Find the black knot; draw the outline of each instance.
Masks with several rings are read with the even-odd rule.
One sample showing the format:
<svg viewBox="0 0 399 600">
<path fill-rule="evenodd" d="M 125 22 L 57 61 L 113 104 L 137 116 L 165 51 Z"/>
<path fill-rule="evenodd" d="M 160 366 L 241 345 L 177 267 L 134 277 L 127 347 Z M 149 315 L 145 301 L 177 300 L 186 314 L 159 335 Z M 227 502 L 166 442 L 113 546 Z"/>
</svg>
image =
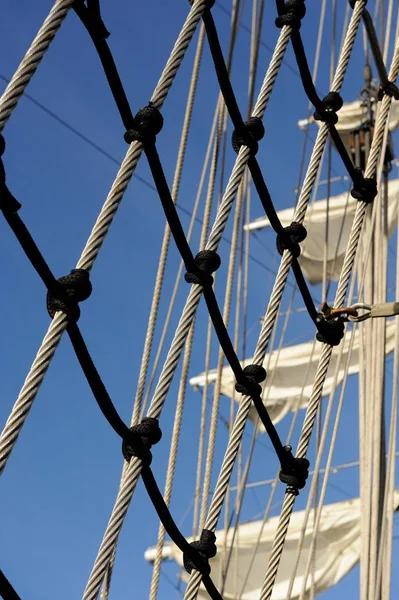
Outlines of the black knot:
<svg viewBox="0 0 399 600">
<path fill-rule="evenodd" d="M 2 156 L 5 150 L 6 146 L 5 140 L 2 134 L 0 134 L 0 157 Z"/>
<path fill-rule="evenodd" d="M 221 260 L 219 256 L 215 251 L 208 250 L 204 250 L 199 252 L 194 258 L 195 268 L 192 272 L 186 272 L 185 277 L 185 281 L 189 283 L 203 285 L 201 286 L 212 285 L 213 279 L 211 274 L 219 268 L 221 264 Z"/>
<path fill-rule="evenodd" d="M 322 314 L 323 313 L 318 313 L 316 320 L 316 325 L 318 330 L 316 334 L 316 339 L 320 342 L 332 345 L 333 346 L 338 346 L 342 339 L 344 335 L 345 330 L 344 321 L 340 318 L 332 320 L 326 320 Z"/>
<path fill-rule="evenodd" d="M 380 86 L 377 97 L 380 102 L 384 96 L 385 95 L 387 95 L 396 99 L 397 100 L 399 100 L 399 89 L 395 83 L 390 81 L 388 81 L 385 83 L 380 85 Z"/>
<path fill-rule="evenodd" d="M 378 193 L 377 184 L 375 177 L 371 178 L 366 178 L 362 177 L 357 181 L 354 182 L 354 186 L 351 191 L 351 196 L 356 199 L 364 202 L 370 204 L 374 199 Z"/>
<path fill-rule="evenodd" d="M 78 303 L 84 301 L 91 295 L 92 287 L 89 277 L 89 272 L 84 269 L 73 269 L 70 274 L 62 277 L 58 279 L 55 288 L 47 292 L 47 310 L 52 319 L 57 311 L 63 312 L 72 320 L 76 322 L 79 318 L 80 314 Z"/>
<path fill-rule="evenodd" d="M 299 30 L 301 26 L 301 19 L 305 16 L 306 12 L 306 8 L 304 0 L 288 0 L 285 2 L 284 9 L 280 14 L 275 20 L 275 23 L 278 28 L 281 28 L 286 25 L 291 27 L 292 29 Z"/>
<path fill-rule="evenodd" d="M 131 438 L 125 438 L 122 443 L 122 452 L 126 461 L 129 462 L 134 455 L 139 458 L 148 466 L 151 464 L 152 456 L 150 451 L 151 447 L 160 441 L 162 437 L 162 433 L 157 419 L 149 417 L 144 417 L 142 422 L 129 428 L 132 434 Z"/>
<path fill-rule="evenodd" d="M 216 556 L 217 550 L 215 542 L 216 542 L 215 532 L 205 529 L 201 532 L 200 540 L 192 542 L 189 545 L 192 551 L 185 551 L 183 554 L 183 561 L 184 567 L 189 574 L 194 569 L 204 575 L 208 575 L 210 572 L 209 559 Z"/>
<path fill-rule="evenodd" d="M 267 376 L 266 370 L 261 366 L 254 364 L 248 365 L 243 369 L 243 377 L 242 381 L 238 381 L 235 385 L 235 390 L 240 393 L 253 397 L 254 396 L 258 396 L 262 393 L 262 388 L 259 384 L 265 380 Z"/>
<path fill-rule="evenodd" d="M 150 104 L 138 111 L 134 119 L 133 127 L 126 131 L 124 135 L 124 139 L 129 144 L 136 140 L 144 144 L 147 143 L 153 143 L 157 134 L 162 130 L 163 124 L 163 116 L 157 108 Z"/>
<path fill-rule="evenodd" d="M 277 234 L 276 243 L 277 249 L 280 255 L 283 255 L 284 250 L 290 250 L 292 254 L 295 258 L 298 258 L 300 254 L 300 248 L 299 243 L 305 240 L 307 233 L 305 227 L 301 224 L 297 222 L 292 222 L 289 226 L 285 227 L 282 231 Z"/>
<path fill-rule="evenodd" d="M 293 493 L 297 495 L 299 489 L 304 489 L 309 473 L 308 469 L 310 464 L 306 458 L 296 458 L 292 456 L 292 450 L 291 446 L 285 446 L 284 448 L 287 453 L 287 460 L 280 471 L 279 476 L 280 481 L 284 483 L 288 486 L 287 492 Z"/>
<path fill-rule="evenodd" d="M 335 124 L 338 122 L 338 118 L 336 114 L 343 106 L 343 101 L 340 95 L 336 92 L 329 92 L 322 100 L 324 107 L 323 111 L 320 112 L 316 110 L 314 113 L 314 119 L 331 124 Z"/>
<path fill-rule="evenodd" d="M 252 155 L 256 155 L 258 148 L 258 142 L 263 138 L 265 131 L 263 124 L 260 118 L 256 117 L 252 117 L 243 123 L 243 127 L 239 130 L 235 129 L 232 134 L 232 145 L 235 152 L 238 153 L 243 144 L 249 148 Z"/>
</svg>

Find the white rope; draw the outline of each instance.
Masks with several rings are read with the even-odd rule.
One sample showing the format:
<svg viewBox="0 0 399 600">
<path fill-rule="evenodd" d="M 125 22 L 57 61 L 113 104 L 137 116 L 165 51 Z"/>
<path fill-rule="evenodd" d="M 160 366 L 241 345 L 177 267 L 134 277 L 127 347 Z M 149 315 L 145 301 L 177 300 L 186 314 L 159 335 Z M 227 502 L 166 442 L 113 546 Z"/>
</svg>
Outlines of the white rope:
<svg viewBox="0 0 399 600">
<path fill-rule="evenodd" d="M 187 241 L 190 241 L 193 231 L 207 173 L 212 150 L 214 148 L 210 171 L 210 178 L 208 184 L 207 198 L 205 203 L 207 206 L 207 200 L 210 194 L 214 193 L 214 182 L 216 175 L 213 171 L 216 167 L 218 151 L 220 140 L 220 132 L 218 131 L 215 139 L 215 133 L 217 125 L 219 112 L 222 106 L 218 103 L 214 116 L 205 157 L 192 213 L 187 235 Z M 152 388 L 156 375 L 173 311 L 185 264 L 181 261 L 176 277 L 174 287 L 170 299 L 168 308 L 158 346 L 153 366 L 141 412 L 140 419 L 143 417 L 148 407 L 149 399 L 152 392 Z M 205 212 L 206 225 L 208 230 L 211 215 Z"/>
<path fill-rule="evenodd" d="M 217 378 L 214 386 L 210 428 L 203 486 L 200 528 L 204 526 L 209 497 L 213 462 L 216 438 L 221 390 L 222 371 L 224 362 L 224 354 L 221 348 L 219 348 L 217 367 Z M 223 313 L 223 321 L 227 328 L 229 322 L 236 261 L 239 227 L 241 220 L 241 216 L 243 200 L 243 185 L 241 185 L 238 191 L 236 205 L 231 248 L 229 259 L 229 264 L 227 277 Z"/>
<path fill-rule="evenodd" d="M 6 423 L 0 438 L 0 475 L 3 470 L 24 423 L 67 324 L 67 320 L 64 314 L 56 313 L 29 372 L 18 398 Z M 91 270 L 106 236 L 142 152 L 143 147 L 140 142 L 135 141 L 130 146 L 125 157 L 80 258 L 77 264 L 77 268 Z M 161 108 L 173 83 L 174 79 L 203 12 L 207 4 L 207 0 L 197 0 L 192 6 L 183 27 L 152 96 L 151 101 L 156 108 Z"/>
<path fill-rule="evenodd" d="M 104 573 L 112 554 L 112 549 L 118 537 L 141 471 L 141 461 L 134 456 L 129 464 L 123 484 L 118 493 L 112 513 L 108 524 L 84 594 L 84 600 L 95 600 Z M 168 354 L 149 409 L 148 417 L 159 418 L 185 342 L 202 294 L 202 287 L 194 284 L 191 289 Z M 206 249 L 216 251 L 222 237 L 225 226 L 240 183 L 250 156 L 249 148 L 242 146 L 239 152 L 209 237 Z M 257 103 L 252 115 L 261 118 L 265 110 L 287 47 L 290 39 L 290 28 L 284 27 L 281 32 L 268 70 L 259 95 Z"/>
<path fill-rule="evenodd" d="M 251 397 L 243 396 L 237 414 L 233 430 L 228 445 L 208 515 L 205 527 L 212 530 L 216 528 L 224 497 L 234 464 L 251 404 Z M 262 365 L 266 352 L 267 346 L 278 312 L 292 259 L 290 251 L 285 251 L 283 257 L 273 290 L 254 356 L 254 364 Z M 328 131 L 328 127 L 323 123 L 319 130 L 312 156 L 298 203 L 295 212 L 294 221 L 303 222 L 312 189 L 323 153 Z M 356 35 L 365 1 L 361 0 L 355 7 L 335 75 L 332 90 L 338 92 L 342 84 Z M 201 574 L 193 570 L 186 590 L 185 599 L 194 600 L 197 594 L 201 579 Z"/>
<path fill-rule="evenodd" d="M 57 0 L 38 32 L 30 47 L 3 93 L 0 100 L 0 132 L 3 130 L 6 123 L 24 92 L 41 61 L 48 49 L 54 37 L 72 6 L 74 0 Z"/>
<path fill-rule="evenodd" d="M 155 280 L 154 292 L 149 313 L 149 319 L 142 357 L 138 383 L 135 399 L 131 425 L 136 424 L 139 420 L 141 409 L 144 390 L 148 372 L 149 364 L 159 307 L 165 272 L 171 234 L 169 225 L 166 223 L 160 254 L 160 257 Z M 171 193 L 172 200 L 176 203 L 179 191 L 186 150 L 198 80 L 199 72 L 204 44 L 205 32 L 203 23 L 200 29 L 196 52 L 193 67 L 181 136 Z M 195 221 L 194 211 L 191 220 L 191 224 Z"/>
<path fill-rule="evenodd" d="M 391 585 L 392 557 L 393 522 L 394 516 L 393 497 L 395 486 L 395 463 L 397 436 L 398 394 L 399 352 L 399 326 L 397 325 L 395 332 L 395 341 L 393 371 L 392 399 L 391 408 L 387 473 L 384 500 L 384 511 L 385 518 L 380 550 L 379 554 L 378 577 L 377 582 L 381 577 L 381 598 L 389 598 Z M 397 241 L 396 289 L 397 298 L 399 293 L 399 235 Z M 399 212 L 397 222 L 399 227 Z"/>
<path fill-rule="evenodd" d="M 307 582 L 312 566 L 313 558 L 315 550 L 317 535 L 320 526 L 321 518 L 329 477 L 332 461 L 342 410 L 350 363 L 351 353 L 353 348 L 355 331 L 356 327 L 354 326 L 351 332 L 347 357 L 339 400 L 332 433 L 326 465 L 326 471 L 321 490 L 318 507 L 315 511 L 315 521 L 313 525 L 313 531 L 309 553 L 303 579 L 302 587 L 299 600 L 304 600 L 306 591 Z M 319 456 L 321 457 L 324 447 L 320 446 Z M 307 519 L 305 519 L 303 524 L 307 523 Z M 327 418 L 325 425 L 328 425 Z"/>
<path fill-rule="evenodd" d="M 160 253 L 153 294 L 141 362 L 131 421 L 132 426 L 139 422 L 143 401 L 144 390 L 148 372 L 159 308 L 171 235 L 170 226 L 166 222 Z M 171 193 L 173 203 L 177 202 L 191 121 L 204 43 L 205 31 L 202 23 L 200 29 L 194 61 L 179 146 Z M 101 593 L 101 600 L 108 600 L 116 547 L 105 575 Z M 199 197 L 193 208 L 187 239 L 189 241 L 195 222 L 199 201 Z M 177 282 L 175 288 L 176 292 L 170 300 L 169 313 L 171 314 L 177 292 Z M 125 475 L 126 463 L 124 461 L 122 470 L 120 486 Z M 179 271 L 176 281 L 180 281 L 182 265 Z M 167 330 L 168 321 L 164 323 L 164 330 Z"/>
<path fill-rule="evenodd" d="M 326 343 L 323 348 L 315 379 L 311 397 L 307 411 L 298 446 L 297 456 L 303 458 L 306 454 L 321 396 L 322 390 L 332 351 L 332 347 Z M 271 595 L 281 556 L 295 500 L 294 494 L 287 494 L 284 501 L 281 515 L 277 530 L 261 595 L 261 600 L 269 600 Z M 357 207 L 334 304 L 336 306 L 342 306 L 346 296 L 346 292 L 356 253 L 367 205 L 359 200 Z M 374 174 L 381 149 L 391 102 L 390 96 L 385 96 L 382 101 L 376 125 L 372 144 L 365 172 L 365 177 L 370 177 Z M 390 81 L 395 81 L 399 68 L 399 44 L 397 44 L 389 76 Z M 356 12 L 360 13 L 364 6 L 364 2 L 356 2 L 352 20 Z"/>
</svg>

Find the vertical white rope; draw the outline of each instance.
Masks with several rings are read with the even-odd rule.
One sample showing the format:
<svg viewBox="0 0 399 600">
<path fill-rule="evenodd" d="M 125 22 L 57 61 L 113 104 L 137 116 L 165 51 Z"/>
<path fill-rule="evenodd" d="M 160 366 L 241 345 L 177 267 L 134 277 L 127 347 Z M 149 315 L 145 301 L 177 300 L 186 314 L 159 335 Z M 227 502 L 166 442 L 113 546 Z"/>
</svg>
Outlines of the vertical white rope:
<svg viewBox="0 0 399 600">
<path fill-rule="evenodd" d="M 0 99 L 0 134 L 8 120 L 38 67 L 42 59 L 46 53 L 54 37 L 64 20 L 72 6 L 74 0 L 57 0 L 54 4 L 50 12 L 37 34 L 31 45 L 2 95 Z"/>
<path fill-rule="evenodd" d="M 67 318 L 62 314 L 57 312 L 45 336 L 10 415 L 0 436 L 0 474 L 2 473 L 34 400 L 67 325 Z M 110 227 L 142 152 L 143 147 L 140 142 L 135 141 L 130 146 L 117 174 L 113 184 L 79 260 L 76 268 L 91 270 Z M 171 87 L 202 14 L 207 4 L 207 0 L 196 0 L 192 6 L 164 70 L 156 87 L 151 100 L 156 108 L 161 108 Z"/>
<path fill-rule="evenodd" d="M 251 404 L 251 399 L 247 396 L 243 396 L 236 417 L 235 423 L 229 441 L 205 525 L 206 529 L 215 530 L 225 494 L 234 464 Z M 285 250 L 273 289 L 266 315 L 255 351 L 254 364 L 262 365 L 266 352 L 272 329 L 277 316 L 283 293 L 292 260 L 292 254 Z M 328 133 L 328 127 L 323 123 L 320 127 L 308 169 L 295 212 L 294 220 L 301 223 L 304 219 L 311 192 L 319 167 Z M 365 4 L 364 0 L 360 0 L 355 6 L 343 48 L 338 63 L 333 83 L 332 90 L 339 92 L 347 67 L 359 25 L 362 12 Z M 185 599 L 192 600 L 196 598 L 201 579 L 201 574 L 193 570 L 186 590 Z M 254 109 L 260 104 L 259 101 Z"/>
<path fill-rule="evenodd" d="M 306 454 L 321 396 L 322 390 L 332 351 L 332 347 L 326 343 L 323 348 L 313 387 L 312 394 L 306 414 L 297 450 L 297 457 L 304 457 Z M 282 552 L 287 531 L 295 500 L 293 494 L 286 494 L 272 550 L 266 575 L 261 594 L 261 600 L 270 600 Z M 334 304 L 336 306 L 342 306 L 345 299 L 347 288 L 354 262 L 367 205 L 359 200 L 357 207 L 350 236 Z M 381 150 L 385 130 L 387 123 L 391 100 L 390 96 L 385 96 L 382 101 L 376 124 L 375 131 L 364 177 L 370 177 L 374 175 Z M 395 81 L 399 70 L 399 41 L 398 39 L 389 75 L 390 81 Z M 364 7 L 364 2 L 356 2 L 352 18 L 360 10 L 359 17 Z"/>
<path fill-rule="evenodd" d="M 398 400 L 399 349 L 399 324 L 397 324 L 395 332 L 392 397 L 390 421 L 389 443 L 387 473 L 384 500 L 384 509 L 383 513 L 385 516 L 383 532 L 381 544 L 379 552 L 379 559 L 378 578 L 381 578 L 381 598 L 390 598 L 391 588 L 392 554 L 393 524 L 394 516 L 393 496 L 395 488 L 395 463 L 397 436 Z M 396 297 L 399 298 L 399 234 L 397 240 L 396 290 Z M 399 232 L 399 213 L 398 211 L 397 226 Z"/>
<path fill-rule="evenodd" d="M 149 319 L 143 352 L 131 423 L 133 425 L 139 421 L 144 390 L 148 372 L 150 358 L 158 313 L 159 306 L 163 284 L 171 234 L 169 226 L 166 222 L 161 248 L 160 257 L 155 280 L 154 292 L 149 313 Z M 186 150 L 198 80 L 200 66 L 201 62 L 204 43 L 205 32 L 203 23 L 200 28 L 187 101 L 178 154 L 174 176 L 171 193 L 172 199 L 176 203 L 179 191 Z"/>
<path fill-rule="evenodd" d="M 304 600 L 307 587 L 307 582 L 312 566 L 314 553 L 316 546 L 317 535 L 320 526 L 321 518 L 332 462 L 342 410 L 350 364 L 351 355 L 355 336 L 356 327 L 354 326 L 350 334 L 350 339 L 347 358 L 344 371 L 344 376 L 342 384 L 330 443 L 323 482 L 318 506 L 314 508 L 315 514 L 315 520 L 313 526 L 313 532 L 307 561 L 303 579 L 302 588 L 300 593 L 299 600 Z M 320 452 L 320 458 L 322 453 Z"/>
</svg>

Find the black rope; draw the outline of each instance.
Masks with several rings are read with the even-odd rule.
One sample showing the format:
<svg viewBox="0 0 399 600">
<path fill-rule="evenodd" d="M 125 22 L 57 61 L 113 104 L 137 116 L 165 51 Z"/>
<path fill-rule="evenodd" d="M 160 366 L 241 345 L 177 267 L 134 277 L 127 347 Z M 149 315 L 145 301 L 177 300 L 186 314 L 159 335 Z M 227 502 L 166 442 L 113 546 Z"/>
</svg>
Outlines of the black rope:
<svg viewBox="0 0 399 600">
<path fill-rule="evenodd" d="M 285 449 L 261 399 L 260 394 L 256 394 L 251 390 L 226 328 L 212 287 L 213 281 L 211 273 L 221 264 L 209 269 L 209 261 L 203 261 L 203 269 L 199 268 L 198 262 L 199 254 L 194 258 L 186 238 L 170 192 L 156 147 L 156 136 L 162 129 L 163 119 L 159 110 L 150 103 L 136 114 L 126 131 L 124 136 L 127 144 L 137 140 L 143 144 L 144 150 L 162 206 L 176 244 L 187 270 L 186 280 L 202 285 L 204 296 L 212 322 L 223 351 L 236 377 L 238 383 L 247 386 L 246 390 L 253 401 L 265 428 L 271 440 L 283 468 L 288 465 L 291 469 L 295 469 L 295 459 Z M 210 0 L 203 16 L 205 26 L 219 82 L 223 95 L 228 97 L 227 106 L 235 127 L 234 143 L 238 146 L 243 143 L 249 146 L 255 155 L 258 140 L 262 138 L 264 131 L 260 119 L 250 119 L 247 123 L 243 122 L 239 108 L 232 89 L 213 18 L 209 10 L 214 1 Z M 303 290 L 305 303 L 309 308 L 315 323 L 317 314 L 303 276 L 298 265 L 294 272 L 298 277 L 298 287 Z M 259 176 L 255 177 L 262 194 L 266 193 L 265 205 L 268 205 L 270 214 L 278 219 L 259 168 Z M 89 29 L 92 25 L 86 20 L 81 19 L 95 42 Z M 280 223 L 280 232 L 284 237 L 286 233 Z M 123 123 L 126 127 L 126 120 L 119 109 Z M 107 80 L 112 82 L 112 76 L 108 75 Z M 92 14 L 92 19 L 99 18 Z M 129 115 L 133 115 L 130 108 Z M 286 241 L 289 243 L 289 234 Z"/>
<path fill-rule="evenodd" d="M 91 292 L 91 285 L 88 271 L 81 269 L 73 269 L 69 275 L 56 279 L 25 225 L 17 212 L 21 206 L 12 196 L 5 183 L 5 172 L 1 156 L 5 146 L 3 138 L 0 133 L 0 209 L 24 252 L 48 290 L 47 299 L 47 309 L 52 318 L 58 310 L 64 312 L 68 316 L 67 332 L 79 363 L 99 407 L 110 426 L 123 440 L 124 449 L 129 451 L 129 460 L 132 455 L 139 457 L 142 462 L 142 476 L 148 494 L 167 533 L 195 568 L 203 574 L 204 585 L 213 600 L 223 600 L 209 577 L 210 568 L 200 551 L 188 543 L 180 532 L 171 515 L 150 469 L 152 458 L 150 447 L 161 439 L 161 432 L 156 419 L 144 419 L 142 423 L 129 429 L 119 415 L 97 370 L 77 323 L 80 313 L 78 303 L 88 298 Z M 15 598 L 11 596 L 2 596 L 6 600 Z M 2 581 L 0 576 L 0 586 Z"/>
<path fill-rule="evenodd" d="M 17 593 L 9 581 L 4 574 L 2 570 L 0 570 L 0 597 L 4 600 L 21 600 L 20 596 Z"/>
<path fill-rule="evenodd" d="M 370 45 L 380 81 L 380 90 L 378 96 L 380 100 L 384 94 L 390 95 L 397 100 L 399 99 L 399 90 L 396 84 L 389 80 L 385 64 L 384 63 L 380 46 L 372 18 L 368 10 L 365 7 L 362 13 L 362 18 Z M 353 9 L 357 0 L 348 0 Z"/>
<path fill-rule="evenodd" d="M 254 184 L 263 207 L 273 229 L 279 236 L 285 236 L 285 232 L 275 209 L 261 170 L 255 157 L 258 147 L 258 141 L 264 136 L 264 128 L 260 119 L 252 118 L 247 122 L 243 121 L 228 74 L 213 17 L 209 9 L 203 12 L 203 20 L 220 88 L 235 129 L 232 138 L 233 148 L 238 152 L 240 146 L 244 144 L 251 149 L 251 156 L 248 163 L 248 167 L 251 173 Z M 293 272 L 299 289 L 308 312 L 315 325 L 317 313 L 308 287 L 296 257 L 293 258 Z"/>
</svg>

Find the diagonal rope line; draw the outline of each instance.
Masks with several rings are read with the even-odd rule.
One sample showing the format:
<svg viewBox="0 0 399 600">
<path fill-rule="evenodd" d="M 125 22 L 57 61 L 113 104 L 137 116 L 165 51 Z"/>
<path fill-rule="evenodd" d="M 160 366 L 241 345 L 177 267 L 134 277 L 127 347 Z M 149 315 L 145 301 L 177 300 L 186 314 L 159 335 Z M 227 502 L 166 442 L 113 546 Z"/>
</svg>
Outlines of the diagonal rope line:
<svg viewBox="0 0 399 600">
<path fill-rule="evenodd" d="M 0 436 L 0 473 L 3 471 L 34 400 L 67 325 L 67 320 L 64 314 L 57 312 L 45 336 L 16 402 Z M 121 165 L 110 191 L 79 260 L 76 268 L 90 271 L 97 257 L 142 152 L 143 145 L 139 142 L 133 142 L 130 147 Z M 161 108 L 173 83 L 174 79 L 206 5 L 206 0 L 197 0 L 192 6 L 183 27 L 152 96 L 151 101 L 156 108 Z"/>
<path fill-rule="evenodd" d="M 0 101 L 0 133 L 3 129 L 7 121 L 16 107 L 18 102 L 47 51 L 54 37 L 68 13 L 72 7 L 74 0 L 57 0 L 36 36 L 22 61 L 2 95 Z"/>
<path fill-rule="evenodd" d="M 113 548 L 118 537 L 141 471 L 141 464 L 140 460 L 133 458 L 129 464 L 123 484 L 119 491 L 83 597 L 85 600 L 95 600 L 105 570 L 110 560 Z M 197 285 L 193 285 L 190 292 L 163 368 L 147 416 L 159 418 L 188 333 L 194 318 L 202 293 L 202 288 Z M 206 246 L 207 250 L 217 250 L 235 197 L 249 159 L 250 153 L 246 147 L 241 147 L 228 183 Z M 288 27 L 281 31 L 274 53 L 259 94 L 258 100 L 252 115 L 261 118 L 265 110 L 277 77 L 285 51 L 289 42 L 290 31 Z"/>
<path fill-rule="evenodd" d="M 307 451 L 317 412 L 324 382 L 332 352 L 332 347 L 326 343 L 323 348 L 315 379 L 314 385 L 298 445 L 297 456 L 305 456 Z M 286 494 L 278 526 L 261 595 L 261 600 L 269 600 L 271 595 L 281 556 L 287 531 L 295 500 L 295 496 L 291 494 Z M 342 306 L 345 299 L 347 289 L 366 212 L 367 204 L 359 200 L 356 211 L 335 299 L 334 305 Z M 378 159 L 380 154 L 391 103 L 391 96 L 384 96 L 379 111 L 374 135 L 366 168 L 365 175 L 369 177 L 375 174 Z M 388 79 L 395 81 L 399 70 L 399 41 L 398 39 Z M 362 2 L 358 1 L 355 5 L 354 13 L 359 11 L 359 7 Z"/>
<path fill-rule="evenodd" d="M 251 404 L 250 397 L 243 396 L 237 413 L 235 423 L 229 441 L 205 526 L 208 529 L 215 530 L 223 503 L 225 492 L 228 486 Z M 254 364 L 262 364 L 266 353 L 268 343 L 279 309 L 282 297 L 292 260 L 291 252 L 287 249 L 283 255 L 278 274 L 272 293 L 255 352 Z M 319 130 L 295 213 L 294 220 L 301 223 L 304 219 L 311 192 L 323 154 L 328 132 L 328 126 L 323 123 Z M 342 84 L 356 36 L 365 2 L 361 0 L 356 3 L 341 52 L 331 90 L 338 92 Z M 201 580 L 201 574 L 195 570 L 191 576 L 186 590 L 185 599 L 190 600 L 195 600 Z M 291 27 L 286 26 L 281 30 L 288 29 L 291 34 Z"/>
</svg>

